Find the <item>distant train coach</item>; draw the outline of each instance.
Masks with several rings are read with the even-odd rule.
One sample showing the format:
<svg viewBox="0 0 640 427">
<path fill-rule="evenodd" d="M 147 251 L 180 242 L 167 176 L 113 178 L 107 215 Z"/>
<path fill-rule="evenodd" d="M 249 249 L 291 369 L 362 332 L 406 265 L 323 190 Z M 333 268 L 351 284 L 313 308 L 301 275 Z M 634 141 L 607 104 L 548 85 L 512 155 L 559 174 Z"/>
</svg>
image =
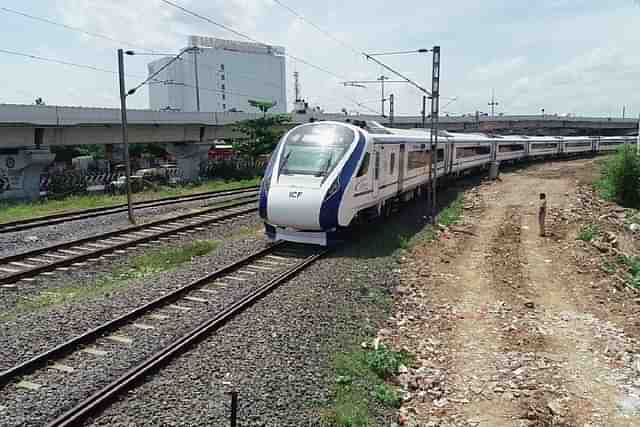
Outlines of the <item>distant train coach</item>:
<svg viewBox="0 0 640 427">
<path fill-rule="evenodd" d="M 387 128 L 375 122 L 365 122 L 361 127 L 343 122 L 313 122 L 297 126 L 284 135 L 273 152 L 265 172 L 260 191 L 259 212 L 265 224 L 266 234 L 272 239 L 324 245 L 328 245 L 337 240 L 339 231 L 348 226 L 358 217 L 390 214 L 394 204 L 420 196 L 428 187 L 432 154 L 430 150 L 430 131 L 423 129 L 407 130 Z M 611 150 L 632 140 L 627 137 L 548 137 L 502 136 L 440 132 L 435 162 L 437 177 L 463 174 L 475 169 L 487 169 L 492 162 L 510 162 L 524 159 L 565 156 Z"/>
</svg>

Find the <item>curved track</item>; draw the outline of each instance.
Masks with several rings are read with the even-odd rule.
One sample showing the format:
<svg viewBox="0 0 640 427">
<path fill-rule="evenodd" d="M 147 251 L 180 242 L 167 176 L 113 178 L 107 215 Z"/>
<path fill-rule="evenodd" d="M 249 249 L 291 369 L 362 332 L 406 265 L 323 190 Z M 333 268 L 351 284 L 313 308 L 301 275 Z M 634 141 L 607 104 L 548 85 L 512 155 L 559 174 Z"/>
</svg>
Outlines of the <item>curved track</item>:
<svg viewBox="0 0 640 427">
<path fill-rule="evenodd" d="M 221 207 L 214 207 L 173 217 L 79 239 L 0 258 L 0 286 L 6 288 L 17 287 L 13 284 L 20 280 L 32 280 L 33 277 L 72 265 L 80 265 L 84 261 L 98 258 L 106 254 L 176 234 L 198 231 L 201 227 L 258 211 L 255 205 L 257 200 L 253 195 L 234 200 L 228 205 Z"/>
<path fill-rule="evenodd" d="M 0 234 L 10 233 L 40 227 L 49 226 L 71 221 L 91 218 L 113 214 L 127 211 L 127 204 L 120 204 L 114 206 L 102 207 L 78 211 L 67 212 L 10 222 L 0 223 Z M 229 196 L 257 193 L 259 187 L 253 186 L 251 187 L 245 187 L 232 190 L 224 190 L 208 192 L 182 196 L 175 196 L 133 203 L 134 209 L 142 209 L 209 199 L 219 198 Z"/>
<path fill-rule="evenodd" d="M 0 374 L 0 387 L 7 387 L 18 380 L 24 375 L 30 374 L 30 381 L 36 381 L 41 372 L 45 375 L 48 366 L 90 345 L 98 347 L 101 341 L 118 332 L 123 335 L 127 335 L 123 328 L 130 327 L 135 320 L 139 321 L 162 312 L 166 318 L 172 305 L 181 301 L 200 304 L 205 320 L 194 328 L 185 326 L 186 333 L 166 346 L 162 347 L 104 387 L 62 414 L 51 414 L 57 417 L 48 426 L 64 426 L 77 425 L 91 416 L 95 415 L 106 406 L 125 393 L 150 374 L 159 369 L 211 333 L 218 329 L 276 288 L 328 252 L 327 248 L 311 247 L 286 243 L 277 243 L 270 246 L 192 282 L 187 285 L 57 346 Z M 212 317 L 206 312 L 206 295 L 216 292 L 215 284 L 222 285 L 222 280 L 231 282 L 237 280 L 242 287 L 242 276 L 250 277 L 258 272 L 264 275 L 257 285 L 253 285 L 242 297 L 227 305 Z M 105 364 L 109 365 L 109 360 L 104 360 Z M 158 342 L 163 337 L 157 337 Z"/>
</svg>

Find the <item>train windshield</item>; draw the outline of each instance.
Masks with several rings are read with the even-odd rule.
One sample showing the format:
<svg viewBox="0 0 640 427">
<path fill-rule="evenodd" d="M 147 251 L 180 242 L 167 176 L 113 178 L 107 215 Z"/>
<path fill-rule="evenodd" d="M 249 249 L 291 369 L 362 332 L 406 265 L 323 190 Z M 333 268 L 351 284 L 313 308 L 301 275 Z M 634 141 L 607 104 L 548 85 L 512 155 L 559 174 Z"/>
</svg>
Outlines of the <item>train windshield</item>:
<svg viewBox="0 0 640 427">
<path fill-rule="evenodd" d="M 321 177 L 328 176 L 345 154 L 355 137 L 354 132 L 347 127 L 333 124 L 315 124 L 294 129 L 287 137 L 281 157 L 280 174 L 289 175 L 310 175 Z"/>
</svg>

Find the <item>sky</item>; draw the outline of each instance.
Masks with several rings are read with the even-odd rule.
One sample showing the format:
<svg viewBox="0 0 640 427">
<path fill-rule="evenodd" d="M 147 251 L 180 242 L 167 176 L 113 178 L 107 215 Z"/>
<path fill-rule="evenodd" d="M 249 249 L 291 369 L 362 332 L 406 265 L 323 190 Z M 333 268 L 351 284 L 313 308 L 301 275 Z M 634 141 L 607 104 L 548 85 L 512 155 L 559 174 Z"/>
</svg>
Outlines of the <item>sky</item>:
<svg viewBox="0 0 640 427">
<path fill-rule="evenodd" d="M 373 80 L 381 75 L 382 69 L 357 52 L 382 52 L 412 50 L 441 45 L 441 113 L 459 114 L 490 110 L 488 103 L 494 90 L 499 114 L 537 114 L 544 108 L 546 113 L 620 117 L 625 105 L 627 118 L 640 114 L 640 0 L 483 0 L 456 0 L 447 2 L 430 0 L 279 0 L 307 19 L 303 21 L 273 0 L 171 0 L 265 43 L 285 46 L 288 53 L 332 73 L 327 73 L 287 57 L 287 91 L 290 107 L 293 100 L 293 71 L 299 71 L 303 98 L 331 113 L 343 109 L 365 113 L 380 110 L 380 88 L 375 84 L 365 88 L 342 86 L 344 80 Z M 1 0 L 0 13 L 0 103 L 30 104 L 39 96 L 49 105 L 119 107 L 116 48 L 172 53 L 186 46 L 188 34 L 243 40 L 238 36 L 156 0 Z M 431 57 L 428 53 L 381 57 L 384 62 L 426 87 L 430 87 Z M 408 84 L 386 85 L 395 97 L 396 115 L 420 114 L 422 94 Z M 147 56 L 126 56 L 127 87 L 135 86 L 146 78 L 146 63 L 155 58 Z M 34 15 L 120 41 L 98 38 L 17 15 L 2 8 Z M 84 69 L 12 55 L 1 51 L 12 51 L 95 67 L 105 71 Z M 127 99 L 130 108 L 148 108 L 147 90 L 142 90 Z M 309 21 L 331 35 L 318 31 Z M 398 78 L 385 70 L 386 77 Z"/>
</svg>

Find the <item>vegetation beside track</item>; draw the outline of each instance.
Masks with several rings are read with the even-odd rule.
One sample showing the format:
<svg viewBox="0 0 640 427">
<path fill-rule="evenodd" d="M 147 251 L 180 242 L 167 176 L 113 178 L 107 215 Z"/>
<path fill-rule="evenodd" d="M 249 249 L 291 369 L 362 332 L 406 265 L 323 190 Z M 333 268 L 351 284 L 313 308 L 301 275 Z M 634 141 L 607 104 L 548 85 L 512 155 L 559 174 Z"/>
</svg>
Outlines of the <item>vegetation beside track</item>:
<svg viewBox="0 0 640 427">
<path fill-rule="evenodd" d="M 615 155 L 607 157 L 601 164 L 601 178 L 595 185 L 600 191 L 601 196 L 607 200 L 615 202 L 627 208 L 640 208 L 640 156 L 637 152 L 635 147 L 626 145 L 620 148 Z"/>
<path fill-rule="evenodd" d="M 122 267 L 110 273 L 101 274 L 93 283 L 76 282 L 52 291 L 44 291 L 34 296 L 25 297 L 11 312 L 0 315 L 0 320 L 8 320 L 22 313 L 42 310 L 69 302 L 84 300 L 108 293 L 124 287 L 132 280 L 144 278 L 174 269 L 181 265 L 190 261 L 195 257 L 206 255 L 218 247 L 222 242 L 215 240 L 203 240 L 188 243 L 180 247 L 164 249 L 156 249 L 145 254 L 133 257 Z"/>
<path fill-rule="evenodd" d="M 397 374 L 401 365 L 410 366 L 413 358 L 410 354 L 394 351 L 382 345 L 375 349 L 372 343 L 374 339 L 370 337 L 349 337 L 343 340 L 344 351 L 334 354 L 331 370 L 334 378 L 331 401 L 321 410 L 323 425 L 341 427 L 373 427 L 379 425 L 377 421 L 380 411 L 393 410 L 400 406 L 402 397 L 390 379 Z M 386 221 L 383 226 L 376 227 L 378 232 L 369 234 L 355 244 L 351 251 L 361 257 L 389 257 L 390 261 L 400 258 L 419 243 L 432 241 L 438 239 L 438 228 L 451 226 L 459 222 L 462 218 L 465 201 L 463 193 L 454 190 L 442 192 L 441 199 L 444 205 L 437 216 L 437 229 L 426 222 L 427 205 L 424 200 L 417 200 L 412 204 L 403 206 L 401 212 Z M 374 282 L 361 285 L 360 291 L 366 301 L 389 316 L 393 308 L 393 295 L 382 285 Z M 362 331 L 371 330 L 370 324 L 362 324 Z M 367 348 L 362 348 L 361 342 L 367 342 Z M 388 268 L 395 268 L 394 263 Z"/>
<path fill-rule="evenodd" d="M 0 223 L 32 218 L 70 211 L 112 206 L 126 203 L 126 195 L 95 194 L 97 195 L 86 195 L 72 196 L 58 200 L 47 200 L 29 203 L 0 203 Z M 202 192 L 231 190 L 244 187 L 259 185 L 260 178 L 249 179 L 233 181 L 222 181 L 218 180 L 208 181 L 200 184 L 172 187 L 162 187 L 156 190 L 145 191 L 134 195 L 134 201 L 144 201 L 166 197 L 183 196 Z"/>
<path fill-rule="evenodd" d="M 412 357 L 407 353 L 393 351 L 380 344 L 377 348 L 364 349 L 357 347 L 350 351 L 337 354 L 333 362 L 333 367 L 337 375 L 333 392 L 334 400 L 332 406 L 323 413 L 323 422 L 328 425 L 346 427 L 366 427 L 376 425 L 370 413 L 370 403 L 372 396 L 377 404 L 390 408 L 400 407 L 401 397 L 395 387 L 386 381 L 397 374 L 402 365 L 408 366 L 412 361 Z"/>
</svg>

